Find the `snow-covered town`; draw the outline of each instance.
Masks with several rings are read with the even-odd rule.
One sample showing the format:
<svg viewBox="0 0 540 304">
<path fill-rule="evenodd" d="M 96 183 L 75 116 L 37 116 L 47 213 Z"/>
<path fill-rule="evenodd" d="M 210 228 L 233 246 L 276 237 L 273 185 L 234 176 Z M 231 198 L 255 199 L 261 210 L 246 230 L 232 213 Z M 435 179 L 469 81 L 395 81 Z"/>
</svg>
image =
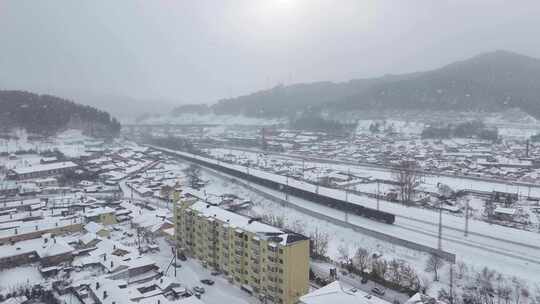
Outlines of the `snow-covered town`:
<svg viewBox="0 0 540 304">
<path fill-rule="evenodd" d="M 407 203 L 403 203 L 395 172 L 389 169 L 322 159 L 285 152 L 258 152 L 256 147 L 201 148 L 199 155 L 152 145 L 142 145 L 122 138 L 106 144 L 71 129 L 46 142 L 29 140 L 23 136 L 16 142 L 7 139 L 3 143 L 2 200 L 0 204 L 1 246 L 0 297 L 17 303 L 36 298 L 81 303 L 124 303 L 126 299 L 136 302 L 221 303 L 225 300 L 236 303 L 263 303 L 271 297 L 270 290 L 243 279 L 238 282 L 234 273 L 219 263 L 212 263 L 180 244 L 178 205 L 188 201 L 194 209 L 200 203 L 222 210 L 221 220 L 233 227 L 242 227 L 241 218 L 268 226 L 254 229 L 258 235 L 265 229 L 294 233 L 309 239 L 310 247 L 303 258 L 309 267 L 305 274 L 307 286 L 300 296 L 272 299 L 288 303 L 326 303 L 330 301 L 362 301 L 382 303 L 401 303 L 450 299 L 450 295 L 463 298 L 484 296 L 476 287 L 478 283 L 506 288 L 508 298 L 520 296 L 523 288 L 533 297 L 537 287 L 540 268 L 540 237 L 537 216 L 539 187 L 531 183 L 525 192 L 499 180 L 482 179 L 468 180 L 457 176 L 425 175 Z M 196 161 L 192 158 L 283 184 L 395 215 L 394 222 L 388 224 L 277 188 L 273 188 Z"/>
<path fill-rule="evenodd" d="M 540 1 L 312 0 L 135 1 L 131 0 L 53 1 L 0 0 L 0 304 L 511 304 L 540 304 L 540 39 Z"/>
</svg>

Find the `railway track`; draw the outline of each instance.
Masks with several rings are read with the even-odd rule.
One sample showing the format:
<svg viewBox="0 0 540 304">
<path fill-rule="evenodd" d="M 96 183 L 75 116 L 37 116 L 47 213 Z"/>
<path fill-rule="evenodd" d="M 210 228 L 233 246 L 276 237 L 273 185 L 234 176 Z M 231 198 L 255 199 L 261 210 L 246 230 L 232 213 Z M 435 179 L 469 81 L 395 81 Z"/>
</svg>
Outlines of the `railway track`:
<svg viewBox="0 0 540 304">
<path fill-rule="evenodd" d="M 540 265 L 540 257 L 527 257 L 523 255 L 526 253 L 511 253 L 506 249 L 505 249 L 488 244 L 476 242 L 468 241 L 464 241 L 457 238 L 447 236 L 443 236 L 442 239 L 447 242 L 459 244 L 489 252 L 520 260 L 530 263 L 532 263 Z M 406 225 L 400 224 L 395 224 L 395 226 L 399 227 L 406 230 L 432 237 L 437 238 L 439 234 L 435 233 L 427 232 L 423 229 L 419 227 L 415 228 Z"/>
<path fill-rule="evenodd" d="M 501 238 L 473 231 L 468 231 L 468 234 L 503 242 L 525 247 L 536 250 L 540 250 L 540 246 L 519 242 L 505 238 Z M 397 219 L 401 218 L 429 225 L 436 227 L 439 225 L 436 223 L 401 215 L 395 215 L 399 218 Z M 449 226 L 443 224 L 443 229 L 450 230 L 462 233 L 464 233 L 464 230 Z"/>
<path fill-rule="evenodd" d="M 503 228 L 504 232 L 508 231 L 512 233 L 503 233 L 507 238 L 496 235 L 497 231 L 490 231 L 491 234 L 485 234 L 480 231 L 469 231 L 469 238 L 462 237 L 463 230 L 458 228 L 458 218 L 454 217 L 450 221 L 455 226 L 443 225 L 446 234 L 443 235 L 444 247 L 460 254 L 462 259 L 472 258 L 476 260 L 479 258 L 487 260 L 480 263 L 488 263 L 491 267 L 496 268 L 497 263 L 509 264 L 519 268 L 521 272 L 529 275 L 531 269 L 540 269 L 540 253 L 536 234 L 530 234 L 535 236 L 527 243 L 518 240 L 508 239 L 517 232 L 509 228 Z M 420 219 L 397 213 L 395 225 L 372 224 L 366 219 L 359 216 L 354 216 L 357 220 L 352 217 L 344 221 L 340 218 L 344 223 L 354 220 L 356 225 L 369 227 L 376 226 L 388 233 L 400 236 L 418 242 L 426 242 L 426 244 L 435 244 L 438 237 L 436 212 L 430 211 L 433 216 L 433 221 L 426 220 L 427 218 Z M 281 190 L 262 186 L 268 189 L 270 193 Z M 316 207 L 318 213 L 325 208 L 332 209 L 329 205 L 322 208 Z M 309 204 L 299 203 L 303 208 L 311 208 Z M 427 212 L 424 210 L 419 208 L 419 212 Z M 232 169 L 238 166 L 231 165 Z M 315 203 L 304 199 L 306 202 Z M 520 237 L 525 240 L 528 238 Z M 234 178 L 242 179 L 236 176 Z"/>
</svg>

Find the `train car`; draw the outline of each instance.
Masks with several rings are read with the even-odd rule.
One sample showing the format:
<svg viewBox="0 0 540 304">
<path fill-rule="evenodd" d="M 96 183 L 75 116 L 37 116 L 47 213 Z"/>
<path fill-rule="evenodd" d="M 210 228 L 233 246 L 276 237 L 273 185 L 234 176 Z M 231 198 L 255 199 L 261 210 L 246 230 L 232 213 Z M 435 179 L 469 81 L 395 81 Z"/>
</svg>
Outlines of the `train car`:
<svg viewBox="0 0 540 304">
<path fill-rule="evenodd" d="M 311 201 L 335 209 L 341 210 L 388 224 L 393 224 L 395 221 L 395 215 L 391 213 L 386 212 L 366 207 L 338 199 L 318 194 L 307 190 L 294 187 L 281 183 L 249 174 L 245 172 L 222 166 L 218 164 L 180 154 L 165 151 L 163 151 L 172 155 L 177 156 L 196 164 L 225 173 L 234 177 L 252 182 L 268 188 L 279 190 L 290 195 Z"/>
</svg>

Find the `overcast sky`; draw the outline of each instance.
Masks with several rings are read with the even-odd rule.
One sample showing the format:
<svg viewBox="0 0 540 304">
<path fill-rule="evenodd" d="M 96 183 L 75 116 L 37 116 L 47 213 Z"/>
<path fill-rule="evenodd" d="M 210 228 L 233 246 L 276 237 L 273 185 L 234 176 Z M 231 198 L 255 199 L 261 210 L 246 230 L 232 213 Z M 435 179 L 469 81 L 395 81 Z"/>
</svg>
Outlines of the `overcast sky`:
<svg viewBox="0 0 540 304">
<path fill-rule="evenodd" d="M 392 0 L 203 0 L 183 1 L 163 0 L 129 1 L 125 0 L 81 1 L 0 0 L 0 87 L 7 89 L 26 89 L 40 92 L 77 91 L 128 96 L 139 98 L 166 99 L 189 103 L 212 102 L 220 98 L 239 95 L 284 83 L 328 80 L 337 81 L 430 69 L 483 52 L 504 49 L 540 58 L 540 0 L 505 1 L 495 0 L 438 0 L 412 1 Z"/>
</svg>

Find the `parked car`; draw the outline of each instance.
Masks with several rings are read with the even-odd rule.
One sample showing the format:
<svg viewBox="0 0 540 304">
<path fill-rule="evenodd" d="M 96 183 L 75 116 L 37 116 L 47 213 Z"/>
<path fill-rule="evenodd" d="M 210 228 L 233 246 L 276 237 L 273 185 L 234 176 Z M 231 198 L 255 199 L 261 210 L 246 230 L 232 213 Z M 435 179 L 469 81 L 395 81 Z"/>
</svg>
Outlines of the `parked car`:
<svg viewBox="0 0 540 304">
<path fill-rule="evenodd" d="M 208 285 L 213 285 L 215 282 L 213 280 L 209 279 L 205 279 L 201 280 L 201 283 Z"/>
<path fill-rule="evenodd" d="M 385 294 L 385 290 L 377 287 L 374 287 L 371 291 L 375 294 L 376 294 L 381 296 Z"/>
<path fill-rule="evenodd" d="M 204 288 L 199 286 L 196 286 L 192 289 L 197 293 L 203 294 L 205 293 L 205 289 Z"/>
<path fill-rule="evenodd" d="M 222 274 L 222 272 L 220 271 L 215 271 L 211 272 L 212 277 L 213 276 L 217 276 Z"/>
<path fill-rule="evenodd" d="M 365 277 L 362 277 L 361 282 L 362 284 L 366 284 L 368 281 L 369 280 Z"/>
<path fill-rule="evenodd" d="M 178 257 L 181 261 L 186 261 L 187 259 L 185 255 L 183 254 L 185 253 L 180 253 L 179 252 Z"/>
</svg>

